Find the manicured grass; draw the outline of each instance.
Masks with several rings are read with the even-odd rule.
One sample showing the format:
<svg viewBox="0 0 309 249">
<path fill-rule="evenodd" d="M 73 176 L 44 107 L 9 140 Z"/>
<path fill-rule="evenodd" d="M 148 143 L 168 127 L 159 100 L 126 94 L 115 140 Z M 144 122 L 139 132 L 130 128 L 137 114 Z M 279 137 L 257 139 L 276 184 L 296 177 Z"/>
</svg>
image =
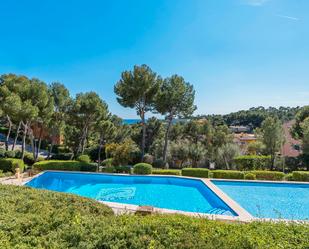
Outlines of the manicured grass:
<svg viewBox="0 0 309 249">
<path fill-rule="evenodd" d="M 77 196 L 22 187 L 0 185 L 0 248 L 87 248 L 134 248 L 138 249 L 149 248 L 187 248 L 216 249 L 269 248 L 273 249 L 280 248 L 309 248 L 309 225 L 303 224 L 267 223 L 251 223 L 247 224 L 227 223 L 199 218 L 194 218 L 178 215 L 160 215 L 142 216 L 132 215 L 114 216 L 109 208 L 95 201 Z"/>
</svg>

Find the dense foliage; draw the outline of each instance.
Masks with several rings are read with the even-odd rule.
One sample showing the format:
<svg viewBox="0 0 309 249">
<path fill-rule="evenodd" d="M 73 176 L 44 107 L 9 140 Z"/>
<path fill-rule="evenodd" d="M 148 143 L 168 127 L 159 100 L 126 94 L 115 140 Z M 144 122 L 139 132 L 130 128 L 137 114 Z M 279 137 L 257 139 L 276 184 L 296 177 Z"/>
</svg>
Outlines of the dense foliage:
<svg viewBox="0 0 309 249">
<path fill-rule="evenodd" d="M 244 179 L 245 173 L 241 171 L 227 170 L 213 170 L 212 172 L 211 170 L 212 176 L 213 178 L 226 179 Z"/>
<path fill-rule="evenodd" d="M 150 164 L 144 163 L 139 163 L 135 165 L 134 165 L 133 169 L 133 173 L 136 174 L 144 175 L 151 174 L 152 172 L 152 166 Z"/>
<path fill-rule="evenodd" d="M 243 156 L 239 156 L 235 158 L 234 159 L 235 165 L 237 170 L 262 170 L 269 169 L 270 167 L 270 156 L 265 156 L 249 155 L 245 155 Z"/>
<path fill-rule="evenodd" d="M 4 159 L 0 159 L 0 170 L 2 170 L 4 172 L 9 172 L 9 171 L 14 173 L 17 167 L 18 168 L 19 168 L 21 173 L 22 171 L 23 173 L 25 166 L 23 160 L 18 159 L 6 158 Z"/>
<path fill-rule="evenodd" d="M 134 249 L 151 248 L 172 248 L 187 249 L 191 248 L 212 249 L 245 249 L 284 248 L 288 249 L 307 248 L 309 244 L 309 228 L 307 224 L 255 222 L 246 224 L 221 222 L 198 218 L 192 218 L 179 215 L 161 215 L 141 216 L 131 215 L 113 216 L 111 209 L 95 201 L 88 199 L 71 195 L 41 190 L 36 190 L 23 187 L 7 186 L 0 185 L 1 196 L 0 201 L 0 248 L 81 248 L 85 249 L 98 248 L 130 248 Z"/>
<path fill-rule="evenodd" d="M 92 164 L 87 163 L 78 161 L 68 161 L 54 160 L 50 160 L 48 161 L 44 161 L 38 162 L 33 165 L 33 169 L 40 170 L 59 170 L 78 171 L 89 171 L 93 172 L 96 171 L 96 166 Z"/>
<path fill-rule="evenodd" d="M 181 172 L 183 176 L 200 177 L 204 178 L 208 178 L 209 176 L 209 171 L 208 169 L 198 168 L 183 168 Z"/>
</svg>

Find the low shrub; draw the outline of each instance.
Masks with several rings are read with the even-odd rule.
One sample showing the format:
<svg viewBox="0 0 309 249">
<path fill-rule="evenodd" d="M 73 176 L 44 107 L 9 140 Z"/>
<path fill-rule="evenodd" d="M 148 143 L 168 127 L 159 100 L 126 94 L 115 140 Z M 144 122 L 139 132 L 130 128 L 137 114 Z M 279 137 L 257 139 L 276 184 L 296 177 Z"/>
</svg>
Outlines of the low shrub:
<svg viewBox="0 0 309 249">
<path fill-rule="evenodd" d="M 82 163 L 80 170 L 82 171 L 89 172 L 96 172 L 97 168 L 97 165 L 94 163 L 84 163 L 80 162 Z"/>
<path fill-rule="evenodd" d="M 181 174 L 184 176 L 198 177 L 207 178 L 209 177 L 209 170 L 204 168 L 184 168 L 181 170 Z"/>
<path fill-rule="evenodd" d="M 113 158 L 108 158 L 104 160 L 100 163 L 102 164 L 100 165 L 105 166 L 109 167 L 113 165 Z"/>
<path fill-rule="evenodd" d="M 165 168 L 166 163 L 165 163 L 163 159 L 158 159 L 154 160 L 152 164 L 154 168 Z"/>
<path fill-rule="evenodd" d="M 91 161 L 89 156 L 87 155 L 80 155 L 79 157 L 78 155 L 77 161 L 85 163 L 90 163 Z"/>
<path fill-rule="evenodd" d="M 36 162 L 35 161 L 32 153 L 30 153 L 26 152 L 24 155 L 24 160 L 23 158 L 24 163 L 31 166 L 32 165 Z M 42 157 L 38 157 L 37 162 L 43 161 L 46 160 Z"/>
<path fill-rule="evenodd" d="M 5 157 L 8 158 L 15 158 L 16 155 L 15 151 L 5 151 Z"/>
<path fill-rule="evenodd" d="M 256 179 L 261 180 L 271 180 L 275 181 L 282 180 L 284 179 L 285 175 L 283 172 L 273 171 L 253 171 L 249 173 L 251 173 L 255 174 L 256 178 Z"/>
<path fill-rule="evenodd" d="M 95 165 L 83 163 L 84 162 L 74 161 L 70 161 L 52 160 L 45 160 L 47 161 L 43 161 L 35 163 L 33 166 L 34 169 L 45 171 L 43 170 L 62 170 L 67 171 L 65 170 L 72 171 L 96 171 L 96 169 Z"/>
<path fill-rule="evenodd" d="M 304 223 L 270 222 L 230 223 L 180 215 L 160 215 L 156 214 L 147 216 L 127 215 L 120 215 L 114 216 L 112 210 L 106 206 L 96 201 L 90 199 L 68 194 L 8 185 L 0 185 L 0 211 L 1 221 L 0 232 L 1 236 L 0 243 L 0 248 L 86 248 L 90 249 L 99 248 L 175 248 L 184 249 L 188 248 L 205 249 L 209 248 L 216 249 L 246 249 L 251 248 L 260 249 L 269 248 L 273 249 L 286 248 L 308 248 L 309 240 L 309 225 Z"/>
<path fill-rule="evenodd" d="M 11 172 L 15 173 L 15 169 L 18 168 L 20 169 L 20 172 L 23 172 L 25 168 L 24 162 L 20 159 L 6 158 L 2 159 L 0 159 L 0 170 L 2 170 L 4 172 Z"/>
<path fill-rule="evenodd" d="M 152 166 L 150 164 L 144 163 L 137 163 L 139 164 L 135 164 L 133 168 L 133 173 L 136 174 L 144 175 L 151 174 L 152 172 Z"/>
<path fill-rule="evenodd" d="M 4 148 L 0 148 L 0 158 L 5 158 L 5 154 L 6 150 Z"/>
<path fill-rule="evenodd" d="M 145 154 L 143 157 L 142 161 L 145 163 L 152 164 L 153 164 L 154 159 L 152 155 L 148 154 Z"/>
<path fill-rule="evenodd" d="M 241 171 L 227 170 L 212 170 L 212 176 L 213 178 L 226 179 L 244 179 L 245 173 Z"/>
<path fill-rule="evenodd" d="M 116 173 L 116 170 L 114 166 L 107 166 L 109 167 L 104 167 L 102 170 L 102 172 L 107 173 Z"/>
<path fill-rule="evenodd" d="M 249 180 L 256 180 L 256 175 L 252 173 L 246 173 L 244 179 Z"/>
<path fill-rule="evenodd" d="M 294 174 L 290 173 L 285 175 L 284 180 L 289 181 L 293 181 L 293 175 Z"/>
<path fill-rule="evenodd" d="M 57 153 L 59 154 L 55 154 L 51 156 L 51 160 L 72 160 L 72 159 L 74 155 L 73 153 Z"/>
<path fill-rule="evenodd" d="M 300 181 L 309 182 L 309 172 L 303 171 L 293 171 L 292 173 L 292 177 L 293 181 Z"/>
<path fill-rule="evenodd" d="M 173 169 L 153 169 L 152 172 L 152 174 L 159 175 L 181 175 L 181 170 Z"/>
<path fill-rule="evenodd" d="M 114 166 L 115 170 L 115 173 L 119 173 L 130 174 L 131 172 L 131 166 Z"/>
<path fill-rule="evenodd" d="M 0 178 L 3 177 L 8 177 L 13 175 L 13 173 L 9 171 L 7 172 L 3 172 L 1 169 L 0 171 Z"/>
<path fill-rule="evenodd" d="M 234 159 L 234 161 L 237 170 L 243 170 L 247 171 L 252 170 L 263 170 L 269 168 L 270 164 L 271 164 L 271 160 L 270 156 L 265 156 L 249 155 L 245 155 L 243 156 L 239 156 Z"/>
</svg>

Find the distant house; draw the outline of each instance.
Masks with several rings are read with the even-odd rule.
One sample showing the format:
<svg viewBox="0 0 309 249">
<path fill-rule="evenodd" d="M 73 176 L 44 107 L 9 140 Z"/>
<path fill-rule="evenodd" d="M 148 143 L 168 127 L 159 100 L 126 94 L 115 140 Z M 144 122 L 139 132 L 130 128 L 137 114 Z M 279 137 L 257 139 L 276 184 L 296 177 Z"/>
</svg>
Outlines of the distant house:
<svg viewBox="0 0 309 249">
<path fill-rule="evenodd" d="M 247 145 L 256 141 L 257 139 L 255 135 L 254 134 L 244 133 L 234 133 L 234 143 L 238 144 L 241 147 L 247 146 Z"/>
<path fill-rule="evenodd" d="M 245 126 L 229 126 L 230 131 L 233 133 L 249 133 L 251 129 L 249 128 L 251 127 Z"/>
<path fill-rule="evenodd" d="M 290 131 L 295 121 L 289 121 L 283 124 L 283 128 L 285 140 L 284 146 L 283 144 L 281 151 L 281 155 L 285 157 L 298 157 L 300 154 L 300 141 L 296 140 L 291 136 Z"/>
</svg>

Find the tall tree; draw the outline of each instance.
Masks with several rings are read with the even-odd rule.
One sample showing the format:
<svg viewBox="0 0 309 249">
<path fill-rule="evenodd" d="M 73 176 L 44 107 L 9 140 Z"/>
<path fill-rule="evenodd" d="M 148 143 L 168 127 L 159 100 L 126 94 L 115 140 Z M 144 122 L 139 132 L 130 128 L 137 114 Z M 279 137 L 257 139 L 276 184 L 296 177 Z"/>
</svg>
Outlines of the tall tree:
<svg viewBox="0 0 309 249">
<path fill-rule="evenodd" d="M 192 115 L 196 108 L 194 104 L 195 92 L 192 85 L 185 81 L 182 76 L 174 75 L 173 76 L 165 79 L 161 87 L 155 103 L 155 107 L 158 112 L 166 117 L 167 122 L 167 126 L 165 134 L 163 154 L 163 160 L 166 161 L 167 150 L 168 146 L 169 133 L 172 125 L 173 119 L 176 117 L 183 118 Z"/>
<path fill-rule="evenodd" d="M 51 117 L 51 119 L 49 123 L 50 136 L 51 142 L 49 150 L 49 156 L 52 152 L 55 141 L 55 137 L 59 136 L 60 137 L 63 131 L 65 125 L 65 121 L 68 110 L 69 107 L 72 101 L 70 97 L 70 95 L 69 90 L 62 84 L 57 82 L 54 82 L 49 86 L 49 90 L 54 101 L 54 111 Z"/>
<path fill-rule="evenodd" d="M 267 154 L 271 156 L 271 170 L 273 170 L 275 162 L 276 156 L 276 152 L 277 154 L 280 150 L 284 141 L 283 130 L 281 121 L 278 118 L 274 117 L 268 117 L 262 122 L 261 129 L 262 140 L 265 145 L 265 150 Z"/>
<path fill-rule="evenodd" d="M 301 139 L 302 143 L 302 155 L 304 163 L 307 168 L 308 171 L 309 169 L 309 117 L 307 117 L 300 125 L 300 126 L 302 130 L 302 135 Z"/>
<path fill-rule="evenodd" d="M 145 114 L 149 111 L 153 110 L 153 108 L 155 97 L 159 89 L 161 82 L 160 78 L 146 65 L 140 66 L 134 66 L 133 71 L 125 71 L 121 74 L 121 78 L 115 86 L 114 90 L 117 95 L 117 100 L 122 106 L 136 109 L 137 113 L 141 119 L 142 131 L 141 152 L 143 158 L 145 151 L 146 126 L 145 119 Z"/>
</svg>

